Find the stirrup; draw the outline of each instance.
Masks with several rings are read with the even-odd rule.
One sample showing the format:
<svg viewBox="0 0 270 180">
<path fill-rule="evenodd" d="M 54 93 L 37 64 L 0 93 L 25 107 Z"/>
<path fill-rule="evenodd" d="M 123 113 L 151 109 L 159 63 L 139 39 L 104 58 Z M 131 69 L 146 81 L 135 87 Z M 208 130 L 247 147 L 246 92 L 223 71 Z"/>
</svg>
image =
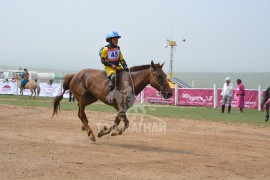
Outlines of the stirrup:
<svg viewBox="0 0 270 180">
<path fill-rule="evenodd" d="M 111 104 L 112 102 L 113 104 L 114 96 L 114 89 L 113 91 L 109 91 L 109 93 L 106 97 L 106 100 L 109 101 L 107 102 Z"/>
</svg>

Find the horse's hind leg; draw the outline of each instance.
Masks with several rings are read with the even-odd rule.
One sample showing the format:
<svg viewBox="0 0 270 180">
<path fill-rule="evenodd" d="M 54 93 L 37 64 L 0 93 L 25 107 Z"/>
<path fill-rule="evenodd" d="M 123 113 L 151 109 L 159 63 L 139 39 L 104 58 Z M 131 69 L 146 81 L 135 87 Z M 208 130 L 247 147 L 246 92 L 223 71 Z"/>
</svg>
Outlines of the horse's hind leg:
<svg viewBox="0 0 270 180">
<path fill-rule="evenodd" d="M 82 129 L 83 130 L 87 132 L 88 136 L 89 136 L 91 141 L 96 141 L 95 137 L 92 130 L 88 124 L 88 120 L 87 118 L 84 109 L 85 111 L 85 105 L 80 105 L 79 108 L 79 114 L 78 112 L 79 117 L 81 120 L 83 124 Z"/>
<path fill-rule="evenodd" d="M 78 116 L 82 122 L 82 130 L 87 132 L 87 135 L 90 136 L 90 140 L 93 141 L 95 141 L 95 137 L 92 130 L 88 124 L 88 120 L 86 116 L 85 111 L 84 111 L 86 106 L 93 103 L 97 101 L 97 99 L 92 96 L 88 94 L 83 96 L 79 99 L 78 100 L 79 111 L 78 112 Z"/>
<path fill-rule="evenodd" d="M 30 97 L 28 98 L 32 98 L 33 93 L 33 89 L 30 89 L 31 93 Z"/>
<path fill-rule="evenodd" d="M 33 88 L 34 96 L 34 100 L 36 97 L 36 90 L 38 88 L 35 88 L 34 90 Z"/>
</svg>

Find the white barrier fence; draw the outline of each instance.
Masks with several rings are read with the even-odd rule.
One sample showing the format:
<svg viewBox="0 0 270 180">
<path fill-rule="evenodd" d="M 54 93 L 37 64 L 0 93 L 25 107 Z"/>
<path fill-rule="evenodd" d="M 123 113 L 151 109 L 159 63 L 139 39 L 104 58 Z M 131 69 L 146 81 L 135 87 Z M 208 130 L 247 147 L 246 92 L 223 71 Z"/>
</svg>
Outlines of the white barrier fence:
<svg viewBox="0 0 270 180">
<path fill-rule="evenodd" d="M 221 102 L 220 89 L 217 89 L 216 85 L 212 88 L 189 88 L 181 89 L 176 86 L 173 90 L 173 97 L 168 100 L 163 99 L 160 95 L 154 88 L 150 87 L 146 87 L 140 94 L 136 99 L 136 101 L 142 104 L 145 102 L 156 103 L 163 103 L 178 106 L 205 106 L 217 108 Z M 246 97 L 245 108 L 256 108 L 260 111 L 260 105 L 262 98 L 262 90 L 260 85 L 257 90 L 246 89 Z M 39 96 L 44 97 L 54 97 L 62 93 L 62 84 L 60 83 L 49 84 L 45 83 L 39 83 L 40 88 L 40 92 Z M 0 94 L 20 95 L 19 89 L 16 83 L 12 82 L 0 82 Z M 31 93 L 29 89 L 24 89 L 24 95 L 30 95 Z M 64 95 L 64 98 L 69 98 L 69 94 L 67 91 Z M 232 106 L 235 106 L 235 96 L 233 99 Z"/>
</svg>

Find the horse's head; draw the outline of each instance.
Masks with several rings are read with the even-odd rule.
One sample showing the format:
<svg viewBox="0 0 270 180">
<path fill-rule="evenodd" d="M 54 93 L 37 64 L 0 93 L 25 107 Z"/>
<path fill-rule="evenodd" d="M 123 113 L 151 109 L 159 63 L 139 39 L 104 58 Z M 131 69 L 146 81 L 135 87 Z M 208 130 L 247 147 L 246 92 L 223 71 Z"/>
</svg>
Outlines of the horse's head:
<svg viewBox="0 0 270 180">
<path fill-rule="evenodd" d="M 12 79 L 19 81 L 17 80 L 21 80 L 22 79 L 20 75 L 21 74 L 16 74 L 14 78 Z"/>
<path fill-rule="evenodd" d="M 162 68 L 164 64 L 164 63 L 160 65 L 159 63 L 155 65 L 153 61 L 151 61 L 150 73 L 150 77 L 149 81 L 151 86 L 155 88 L 157 90 L 161 92 L 162 96 L 166 99 L 170 98 L 172 95 L 172 91 L 170 87 L 168 82 L 167 81 L 166 75 L 163 70 Z"/>
</svg>

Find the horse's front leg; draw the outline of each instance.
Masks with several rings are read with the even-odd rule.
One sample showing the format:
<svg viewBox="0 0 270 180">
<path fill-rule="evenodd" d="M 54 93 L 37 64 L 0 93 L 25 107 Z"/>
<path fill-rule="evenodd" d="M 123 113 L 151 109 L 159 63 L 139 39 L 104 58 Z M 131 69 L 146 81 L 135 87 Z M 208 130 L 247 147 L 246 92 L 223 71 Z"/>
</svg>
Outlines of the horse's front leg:
<svg viewBox="0 0 270 180">
<path fill-rule="evenodd" d="M 20 89 L 20 95 L 22 99 L 23 93 L 23 89 Z"/>
<path fill-rule="evenodd" d="M 119 124 L 121 120 L 119 116 L 117 115 L 115 119 L 114 124 L 110 127 L 109 128 L 105 126 L 103 126 L 103 128 L 99 130 L 98 136 L 99 138 L 105 135 L 110 133 L 113 129 L 116 129 Z"/>
<path fill-rule="evenodd" d="M 266 114 L 265 121 L 267 122 L 269 119 L 269 112 L 270 102 L 266 104 Z"/>
<path fill-rule="evenodd" d="M 115 132 L 112 132 L 111 136 L 121 135 L 129 126 L 129 122 L 126 115 L 126 112 L 121 112 L 117 114 L 119 115 L 118 116 L 123 120 L 124 124 L 124 126 L 120 129 L 115 128 L 114 131 Z"/>
</svg>

